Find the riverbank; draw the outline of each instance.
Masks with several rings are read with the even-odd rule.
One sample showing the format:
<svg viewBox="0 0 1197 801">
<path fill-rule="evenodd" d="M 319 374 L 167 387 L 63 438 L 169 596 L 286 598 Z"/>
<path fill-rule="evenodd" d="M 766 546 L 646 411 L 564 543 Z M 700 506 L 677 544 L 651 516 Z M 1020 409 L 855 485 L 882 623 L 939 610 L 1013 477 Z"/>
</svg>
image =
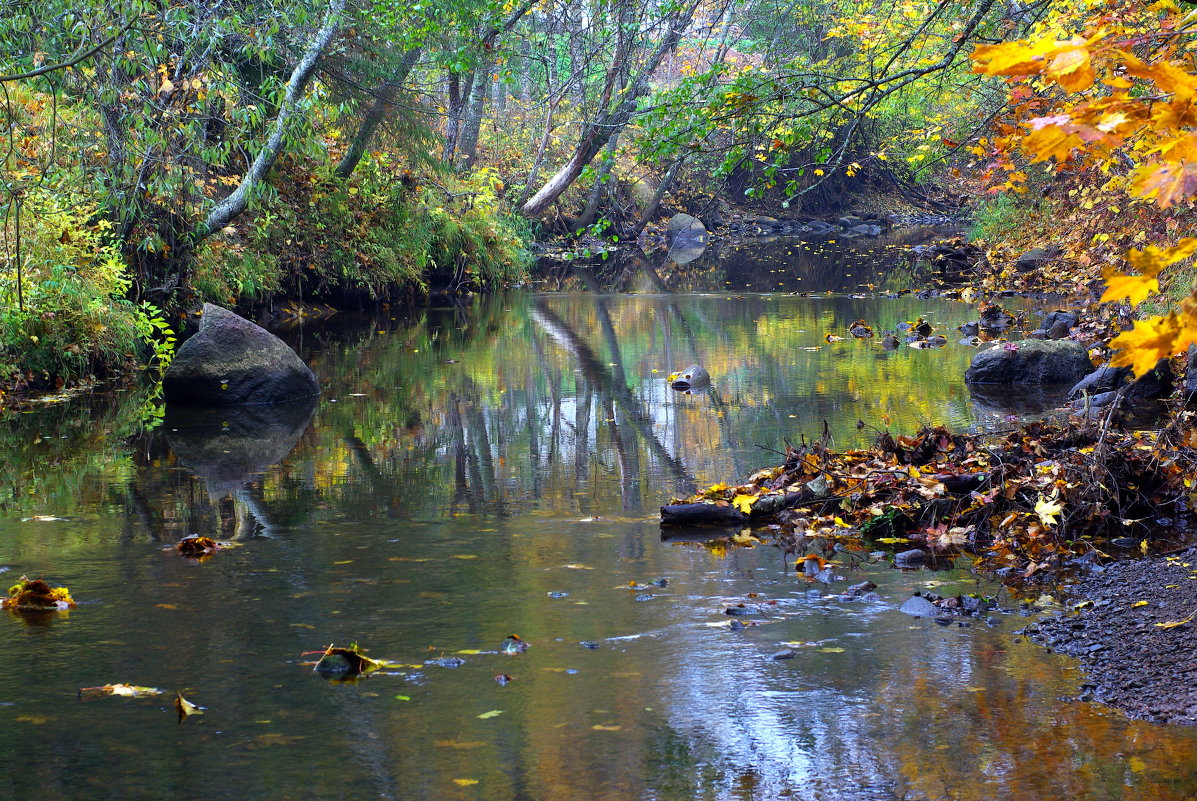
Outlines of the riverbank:
<svg viewBox="0 0 1197 801">
<path fill-rule="evenodd" d="M 1197 628 L 1193 623 L 1197 608 L 1197 548 L 1170 555 L 1089 567 L 1079 580 L 1064 586 L 1069 611 L 1050 616 L 1022 630 L 1035 642 L 1078 659 L 1090 678 L 1077 700 L 1095 700 L 1123 709 L 1128 715 L 1160 723 L 1197 724 L 1197 666 L 1190 657 L 1197 646 Z"/>
</svg>

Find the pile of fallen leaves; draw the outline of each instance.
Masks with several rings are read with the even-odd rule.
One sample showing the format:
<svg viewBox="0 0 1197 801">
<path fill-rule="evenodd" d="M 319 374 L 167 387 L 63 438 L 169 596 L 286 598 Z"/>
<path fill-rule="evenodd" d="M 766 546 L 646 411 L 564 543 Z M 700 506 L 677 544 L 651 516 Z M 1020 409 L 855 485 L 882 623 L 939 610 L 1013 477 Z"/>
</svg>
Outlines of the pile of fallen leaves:
<svg viewBox="0 0 1197 801">
<path fill-rule="evenodd" d="M 76 604 L 66 587 L 54 587 L 40 579 L 30 579 L 23 575 L 19 581 L 8 589 L 7 597 L 0 600 L 0 607 L 5 609 L 37 611 L 52 610 L 64 610 L 76 607 Z"/>
<path fill-rule="evenodd" d="M 1159 431 L 1122 430 L 1102 422 L 1074 417 L 1062 422 L 1037 422 L 1004 431 L 979 435 L 955 434 L 942 427 L 925 428 L 913 437 L 881 432 L 872 448 L 834 452 L 822 441 L 796 448 L 787 442 L 784 464 L 755 473 L 745 484 L 733 487 L 721 483 L 679 503 L 699 503 L 739 510 L 763 534 L 790 553 L 798 555 L 836 541 L 921 545 L 936 553 L 973 553 L 985 567 L 1028 578 L 1079 557 L 1106 555 L 1102 549 L 1162 547 L 1165 538 L 1181 536 L 1193 525 L 1194 479 L 1197 474 L 1197 412 L 1179 412 Z"/>
</svg>

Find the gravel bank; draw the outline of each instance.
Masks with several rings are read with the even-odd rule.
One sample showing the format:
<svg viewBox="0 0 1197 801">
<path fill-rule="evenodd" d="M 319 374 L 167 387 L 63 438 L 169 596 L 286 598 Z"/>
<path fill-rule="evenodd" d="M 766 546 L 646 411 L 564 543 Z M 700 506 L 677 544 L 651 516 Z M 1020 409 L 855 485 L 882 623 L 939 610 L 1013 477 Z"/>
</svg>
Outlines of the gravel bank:
<svg viewBox="0 0 1197 801">
<path fill-rule="evenodd" d="M 1122 709 L 1133 717 L 1164 723 L 1197 724 L 1197 629 L 1192 621 L 1197 610 L 1197 548 L 1177 555 L 1117 563 L 1091 574 L 1068 588 L 1072 604 L 1084 604 L 1079 610 L 1043 620 L 1025 629 L 1031 639 L 1056 651 L 1079 658 L 1089 677 L 1080 699 L 1097 700 Z"/>
</svg>

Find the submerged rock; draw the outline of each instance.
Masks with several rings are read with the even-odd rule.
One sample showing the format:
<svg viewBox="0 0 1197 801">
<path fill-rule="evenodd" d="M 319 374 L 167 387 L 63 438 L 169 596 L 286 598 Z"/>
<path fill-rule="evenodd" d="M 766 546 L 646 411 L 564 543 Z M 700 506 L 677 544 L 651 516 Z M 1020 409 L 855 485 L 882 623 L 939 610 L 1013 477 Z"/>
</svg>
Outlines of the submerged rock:
<svg viewBox="0 0 1197 801">
<path fill-rule="evenodd" d="M 180 347 L 163 377 L 163 390 L 166 403 L 187 406 L 227 406 L 286 403 L 315 396 L 321 391 L 315 375 L 289 346 L 270 332 L 230 311 L 211 304 L 204 304 L 200 329 Z"/>
<path fill-rule="evenodd" d="M 915 568 L 920 567 L 926 563 L 927 559 L 927 553 L 919 549 L 912 549 L 895 554 L 893 566 L 901 568 Z"/>
<path fill-rule="evenodd" d="M 711 379 L 707 370 L 700 365 L 695 364 L 675 375 L 672 380 L 671 387 L 676 390 L 685 390 L 700 389 L 709 386 Z"/>
<path fill-rule="evenodd" d="M 921 596 L 915 595 L 902 604 L 899 611 L 912 616 L 919 617 L 937 618 L 943 615 L 943 610 L 929 600 Z"/>
<path fill-rule="evenodd" d="M 1089 374 L 1073 386 L 1067 395 L 1069 399 L 1081 398 L 1086 392 L 1091 396 L 1115 390 L 1121 387 L 1132 373 L 1128 367 L 1102 367 Z"/>
</svg>

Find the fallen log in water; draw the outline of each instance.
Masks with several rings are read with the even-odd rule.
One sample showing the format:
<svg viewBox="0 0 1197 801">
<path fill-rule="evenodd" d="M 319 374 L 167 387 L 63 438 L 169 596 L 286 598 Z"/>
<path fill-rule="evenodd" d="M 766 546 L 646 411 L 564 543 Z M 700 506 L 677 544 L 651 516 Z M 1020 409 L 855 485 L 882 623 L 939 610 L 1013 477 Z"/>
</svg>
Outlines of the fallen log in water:
<svg viewBox="0 0 1197 801">
<path fill-rule="evenodd" d="M 799 490 L 770 495 L 762 495 L 752 503 L 747 514 L 732 505 L 702 502 L 673 504 L 661 507 L 661 525 L 697 525 L 736 526 L 759 522 L 786 509 L 825 499 L 827 493 L 813 491 L 806 486 Z"/>
</svg>

